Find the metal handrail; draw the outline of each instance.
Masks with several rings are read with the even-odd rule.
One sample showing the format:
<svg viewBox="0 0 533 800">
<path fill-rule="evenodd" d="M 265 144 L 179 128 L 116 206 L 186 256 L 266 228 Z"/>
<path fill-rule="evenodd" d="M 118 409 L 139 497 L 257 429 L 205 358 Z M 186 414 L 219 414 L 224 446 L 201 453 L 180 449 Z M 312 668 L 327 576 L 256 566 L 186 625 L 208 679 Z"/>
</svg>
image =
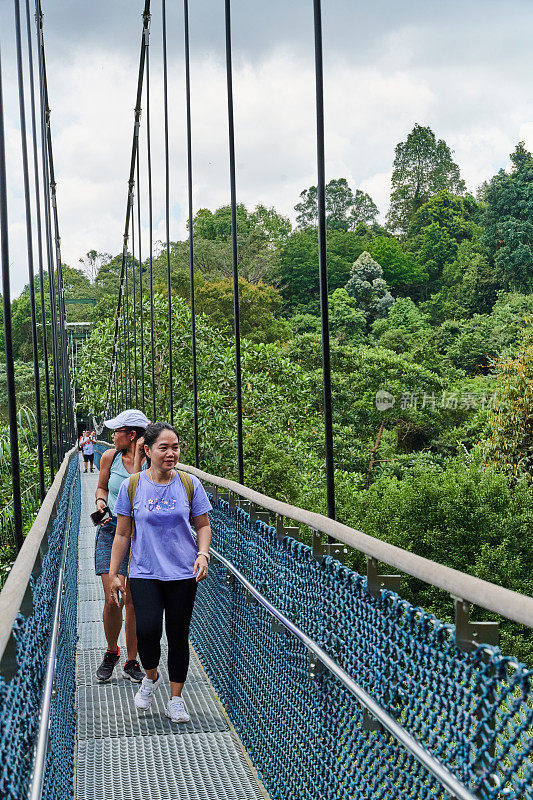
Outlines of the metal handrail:
<svg viewBox="0 0 533 800">
<path fill-rule="evenodd" d="M 317 530 L 353 548 L 367 556 L 389 565 L 426 583 L 444 590 L 453 596 L 494 612 L 508 619 L 533 628 L 533 598 L 521 594 L 442 565 L 356 530 L 348 526 L 317 513 L 308 511 L 271 498 L 230 480 L 211 475 L 189 465 L 178 463 L 177 468 L 192 474 L 206 482 L 236 494 L 250 501 L 256 506 L 273 512 L 279 516 L 307 525 L 310 529 Z"/>
<path fill-rule="evenodd" d="M 39 725 L 34 752 L 33 768 L 28 795 L 28 800 L 40 800 L 44 781 L 50 725 L 50 717 L 56 665 L 60 621 L 61 617 L 65 568 L 70 541 L 70 531 L 73 495 L 75 480 L 71 489 L 60 567 L 58 575 L 53 622 L 47 661 L 47 665 L 40 708 Z"/>
<path fill-rule="evenodd" d="M 236 482 L 210 474 L 186 464 L 178 463 L 177 468 L 187 472 L 212 485 L 235 494 L 251 502 L 256 506 L 273 512 L 279 517 L 299 522 L 353 548 L 367 556 L 443 590 L 454 597 L 486 609 L 515 622 L 533 628 L 533 598 L 437 563 L 376 538 L 317 513 L 308 511 L 271 498 Z M 108 448 L 113 447 L 108 442 L 98 441 L 101 446 Z"/>
<path fill-rule="evenodd" d="M 212 556 L 223 565 L 266 610 L 288 631 L 303 643 L 306 648 L 352 693 L 360 704 L 398 741 L 429 771 L 452 796 L 458 800 L 477 800 L 476 796 L 469 791 L 442 763 L 429 752 L 378 703 L 341 667 L 318 645 L 261 594 L 232 563 L 212 548 L 209 549 Z"/>
<path fill-rule="evenodd" d="M 70 460 L 77 450 L 76 446 L 67 452 L 50 488 L 47 493 L 39 511 L 8 576 L 0 594 L 0 661 L 3 656 L 12 633 L 14 623 L 18 614 L 44 537 L 64 480 Z"/>
</svg>

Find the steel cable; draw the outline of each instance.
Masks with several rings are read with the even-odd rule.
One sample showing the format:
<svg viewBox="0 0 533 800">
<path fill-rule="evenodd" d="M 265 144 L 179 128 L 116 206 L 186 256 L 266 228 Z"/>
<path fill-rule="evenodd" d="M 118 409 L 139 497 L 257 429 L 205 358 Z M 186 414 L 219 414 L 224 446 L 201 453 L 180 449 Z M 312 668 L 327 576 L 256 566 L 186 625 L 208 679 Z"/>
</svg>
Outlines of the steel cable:
<svg viewBox="0 0 533 800">
<path fill-rule="evenodd" d="M 140 183 L 140 165 L 139 160 L 140 156 L 139 139 L 137 136 L 137 150 L 136 154 L 137 158 L 136 168 L 137 176 L 137 216 L 138 238 L 139 283 L 140 328 L 140 346 L 141 368 L 141 391 L 142 409 L 145 413 L 145 382 L 144 359 L 144 321 L 143 298 L 143 279 L 142 256 L 141 251 L 142 247 L 141 228 L 141 206 Z"/>
<path fill-rule="evenodd" d="M 40 494 L 42 503 L 46 492 L 45 488 L 43 438 L 41 408 L 40 375 L 39 364 L 35 296 L 33 243 L 30 192 L 29 166 L 28 161 L 25 101 L 22 55 L 21 23 L 20 16 L 20 0 L 15 0 L 15 21 L 18 85 L 19 93 L 20 130 L 23 165 L 23 174 L 26 226 L 29 282 L 33 364 L 34 372 L 34 386 L 36 409 L 37 452 L 38 460 Z"/>
<path fill-rule="evenodd" d="M 70 445 L 74 430 L 72 412 L 73 414 L 67 351 L 66 320 L 64 297 L 64 289 L 61 253 L 54 164 L 48 95 L 44 34 L 42 26 L 42 12 L 39 18 L 40 23 L 39 27 L 42 62 L 43 95 L 46 112 L 45 142 L 48 159 L 50 194 L 54 231 L 54 238 L 56 261 L 57 285 L 57 300 L 59 336 L 61 377 L 61 392 L 63 396 L 63 414 L 61 418 L 62 442 L 62 457 Z"/>
<path fill-rule="evenodd" d="M 0 62 L 0 253 L 2 280 L 2 296 L 4 323 L 4 342 L 6 362 L 6 373 L 11 461 L 15 542 L 18 550 L 23 546 L 23 532 L 20 475 L 20 465 L 17 420 L 12 333 L 9 261 L 7 191 L 3 98 L 1 67 Z"/>
<path fill-rule="evenodd" d="M 47 321 L 45 300 L 43 254 L 42 241 L 41 198 L 40 188 L 37 137 L 36 115 L 33 54 L 29 0 L 25 0 L 27 40 L 29 67 L 29 77 L 31 110 L 33 155 L 36 215 L 39 272 L 40 307 L 41 313 L 43 361 L 45 380 L 46 408 L 47 412 L 48 451 L 50 474 L 50 480 L 53 481 L 55 472 L 54 467 L 54 450 L 52 428 L 52 415 L 50 389 L 47 332 Z"/>
<path fill-rule="evenodd" d="M 231 25 L 231 0 L 225 0 L 226 71 L 227 87 L 229 154 L 231 204 L 231 229 L 234 306 L 234 327 L 236 370 L 237 439 L 238 471 L 238 482 L 244 484 L 243 445 L 241 361 L 238 267 L 237 222 L 235 147 L 233 100 Z"/>
<path fill-rule="evenodd" d="M 315 67 L 317 139 L 317 162 L 318 236 L 322 348 L 325 440 L 327 496 L 328 517 L 335 520 L 334 456 L 333 449 L 331 381 L 328 300 L 325 189 L 325 155 L 324 132 L 324 100 L 323 77 L 321 0 L 314 0 Z"/>
<path fill-rule="evenodd" d="M 138 147 L 139 119 L 140 119 L 143 82 L 145 71 L 146 41 L 150 20 L 150 0 L 145 0 L 143 15 L 143 28 L 141 42 L 134 124 L 134 129 L 128 186 L 128 192 L 122 254 L 122 262 L 117 305 L 115 314 L 113 344 L 112 361 L 107 383 L 106 398 L 104 409 L 104 419 L 108 412 L 112 399 L 113 389 L 115 389 L 115 405 L 117 400 L 117 380 L 116 376 L 118 347 L 120 333 L 122 304 L 123 300 L 127 251 L 127 246 L 131 205 L 130 200 L 134 184 L 135 167 L 137 159 Z"/>
<path fill-rule="evenodd" d="M 59 354 L 57 336 L 58 331 L 56 308 L 55 271 L 53 260 L 50 203 L 50 184 L 49 175 L 48 152 L 46 141 L 46 117 L 47 113 L 44 92 L 42 45 L 42 13 L 40 7 L 40 1 L 36 0 L 35 7 L 36 12 L 37 48 L 40 97 L 41 149 L 43 177 L 43 188 L 45 227 L 45 235 L 48 269 L 48 285 L 50 304 L 50 319 L 52 354 L 52 363 L 54 402 L 54 416 L 56 443 L 57 463 L 59 464 L 62 459 L 61 428 L 61 408 Z"/>
<path fill-rule="evenodd" d="M 137 323 L 136 286 L 136 273 L 135 244 L 135 219 L 134 208 L 132 208 L 131 223 L 132 245 L 132 275 L 133 303 L 132 307 L 133 327 L 133 341 L 134 363 L 135 404 L 137 408 L 139 404 L 138 385 L 138 370 L 137 347 Z"/>
<path fill-rule="evenodd" d="M 194 251 L 193 208 L 192 136 L 191 110 L 190 72 L 189 10 L 188 0 L 184 0 L 184 26 L 185 48 L 185 77 L 186 99 L 187 145 L 188 187 L 188 208 L 189 242 L 190 290 L 192 349 L 193 390 L 194 412 L 195 467 L 199 468 L 199 435 L 198 412 L 197 379 L 196 325 L 195 314 Z"/>
<path fill-rule="evenodd" d="M 162 36 L 163 58 L 163 93 L 164 115 L 164 137 L 165 159 L 165 221 L 166 245 L 167 291 L 168 317 L 168 354 L 170 422 L 174 425 L 173 378 L 172 353 L 172 303 L 170 257 L 170 240 L 169 236 L 170 216 L 170 211 L 169 207 L 170 199 L 169 149 L 168 102 L 168 80 L 167 57 L 166 10 L 166 0 L 162 0 Z"/>
<path fill-rule="evenodd" d="M 145 29 L 145 40 L 146 56 L 145 60 L 146 70 L 146 111 L 147 153 L 148 197 L 149 235 L 149 262 L 150 312 L 150 334 L 151 356 L 151 383 L 153 420 L 157 420 L 155 389 L 155 354 L 154 331 L 154 312 L 153 289 L 153 208 L 152 185 L 151 139 L 150 102 L 150 66 L 149 43 L 149 29 Z"/>
</svg>

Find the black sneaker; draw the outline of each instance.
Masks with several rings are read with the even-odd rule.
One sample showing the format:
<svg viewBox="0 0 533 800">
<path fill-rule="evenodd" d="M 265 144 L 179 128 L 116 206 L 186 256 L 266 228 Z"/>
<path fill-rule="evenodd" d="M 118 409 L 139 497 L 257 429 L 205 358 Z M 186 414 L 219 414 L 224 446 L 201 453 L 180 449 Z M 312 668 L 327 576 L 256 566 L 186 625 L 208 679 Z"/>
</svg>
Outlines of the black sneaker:
<svg viewBox="0 0 533 800">
<path fill-rule="evenodd" d="M 114 668 L 120 659 L 120 649 L 118 646 L 116 654 L 106 650 L 103 660 L 96 673 L 97 679 L 101 681 L 109 681 L 112 676 Z"/>
<path fill-rule="evenodd" d="M 122 674 L 124 678 L 129 680 L 135 683 L 141 683 L 145 675 L 141 669 L 139 664 L 137 660 L 129 660 L 125 662 L 122 670 Z"/>
</svg>

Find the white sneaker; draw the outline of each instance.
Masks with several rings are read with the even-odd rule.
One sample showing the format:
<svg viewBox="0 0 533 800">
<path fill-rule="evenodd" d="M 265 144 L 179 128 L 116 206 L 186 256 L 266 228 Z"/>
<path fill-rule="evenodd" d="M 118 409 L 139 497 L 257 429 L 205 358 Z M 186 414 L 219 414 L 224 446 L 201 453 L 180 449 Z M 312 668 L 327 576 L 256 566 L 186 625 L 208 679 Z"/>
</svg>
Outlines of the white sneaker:
<svg viewBox="0 0 533 800">
<path fill-rule="evenodd" d="M 185 703 L 182 697 L 171 697 L 168 702 L 165 714 L 172 722 L 179 723 L 185 723 L 190 721 L 190 717 L 186 709 Z"/>
<path fill-rule="evenodd" d="M 136 707 L 138 711 L 144 712 L 150 709 L 153 699 L 153 693 L 160 685 L 162 678 L 160 672 L 155 681 L 153 681 L 145 676 L 142 681 L 141 685 L 135 696 L 134 701 Z"/>
</svg>

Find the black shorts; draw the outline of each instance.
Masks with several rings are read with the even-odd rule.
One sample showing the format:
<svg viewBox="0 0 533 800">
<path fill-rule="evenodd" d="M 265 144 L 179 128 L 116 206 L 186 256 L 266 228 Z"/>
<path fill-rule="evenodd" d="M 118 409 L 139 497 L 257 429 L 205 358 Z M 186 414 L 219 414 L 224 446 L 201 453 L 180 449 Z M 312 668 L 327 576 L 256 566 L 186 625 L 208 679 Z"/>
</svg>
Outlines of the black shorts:
<svg viewBox="0 0 533 800">
<path fill-rule="evenodd" d="M 83 453 L 83 458 L 85 463 L 90 463 L 92 466 L 94 458 L 94 453 L 89 455 L 90 454 L 87 454 Z"/>
</svg>

